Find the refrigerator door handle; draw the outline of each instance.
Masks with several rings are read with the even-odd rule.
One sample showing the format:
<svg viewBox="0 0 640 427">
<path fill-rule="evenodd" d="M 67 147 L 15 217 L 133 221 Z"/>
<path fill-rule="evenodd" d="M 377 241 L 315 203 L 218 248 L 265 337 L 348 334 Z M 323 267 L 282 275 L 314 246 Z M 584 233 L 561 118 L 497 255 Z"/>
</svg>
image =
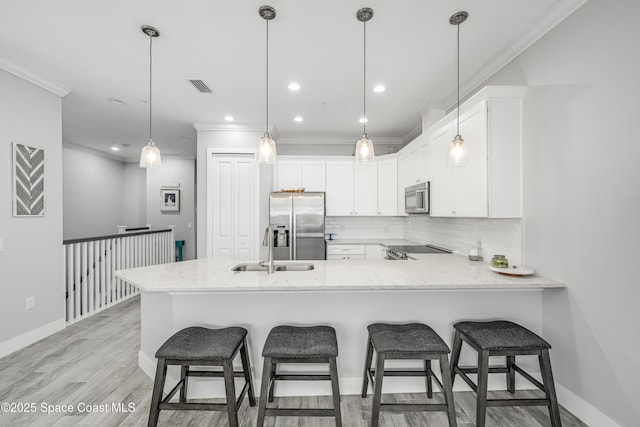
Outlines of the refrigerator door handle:
<svg viewBox="0 0 640 427">
<path fill-rule="evenodd" d="M 295 210 L 295 202 L 293 203 L 294 208 L 291 215 L 292 221 L 290 228 L 292 235 L 290 249 L 290 260 L 297 260 L 297 243 L 298 235 L 296 227 L 297 225 L 297 216 Z"/>
<path fill-rule="evenodd" d="M 296 233 L 296 237 L 299 238 L 323 238 L 326 236 L 322 233 Z"/>
</svg>

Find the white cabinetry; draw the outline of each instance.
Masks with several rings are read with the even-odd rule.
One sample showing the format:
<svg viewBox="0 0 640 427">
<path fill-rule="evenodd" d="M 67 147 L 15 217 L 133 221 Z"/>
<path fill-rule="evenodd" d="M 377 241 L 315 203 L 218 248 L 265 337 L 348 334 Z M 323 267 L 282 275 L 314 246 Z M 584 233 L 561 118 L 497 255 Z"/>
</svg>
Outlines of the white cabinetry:
<svg viewBox="0 0 640 427">
<path fill-rule="evenodd" d="M 397 162 L 396 155 L 379 157 L 375 163 L 356 166 L 353 160 L 326 160 L 326 216 L 398 216 L 397 195 Z"/>
<path fill-rule="evenodd" d="M 277 166 L 275 171 L 276 175 L 274 191 L 280 191 L 283 189 L 292 189 L 305 188 L 305 191 L 325 191 L 325 160 L 279 158 L 277 161 Z"/>
<path fill-rule="evenodd" d="M 344 161 L 326 161 L 326 216 L 348 216 L 353 215 L 354 197 L 354 167 L 352 159 Z"/>
<path fill-rule="evenodd" d="M 354 245 L 332 244 L 327 246 L 327 260 L 365 260 L 365 245 Z"/>
<path fill-rule="evenodd" d="M 461 106 L 460 121 L 460 133 L 465 141 L 466 161 L 457 167 L 448 162 L 448 151 L 450 142 L 454 138 L 456 129 L 456 116 L 455 111 L 444 118 L 427 131 L 428 145 L 426 151 L 428 157 L 427 166 L 428 179 L 431 183 L 431 216 L 450 217 L 476 217 L 513 218 L 521 216 L 521 187 L 522 183 L 521 170 L 521 99 L 527 88 L 515 87 L 489 86 L 480 91 Z"/>
<path fill-rule="evenodd" d="M 385 216 L 394 216 L 398 214 L 398 201 L 397 197 L 398 187 L 398 177 L 397 158 L 394 157 L 382 160 L 378 160 L 377 165 L 377 201 L 378 215 Z M 401 212 L 404 213 L 404 208 Z"/>
<path fill-rule="evenodd" d="M 374 216 L 378 215 L 377 186 L 378 182 L 377 167 L 377 163 L 361 165 L 354 166 L 354 193 L 353 197 L 354 205 L 353 215 L 370 216 Z"/>
<path fill-rule="evenodd" d="M 383 260 L 386 254 L 384 249 L 383 246 L 379 245 L 365 245 L 365 259 L 368 260 Z"/>
</svg>

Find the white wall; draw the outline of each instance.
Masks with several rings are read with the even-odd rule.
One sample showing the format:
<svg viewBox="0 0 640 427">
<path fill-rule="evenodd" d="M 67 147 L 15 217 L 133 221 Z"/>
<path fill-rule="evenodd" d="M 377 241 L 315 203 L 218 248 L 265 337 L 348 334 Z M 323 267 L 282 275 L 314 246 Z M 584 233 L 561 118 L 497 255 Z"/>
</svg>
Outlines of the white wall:
<svg viewBox="0 0 640 427">
<path fill-rule="evenodd" d="M 146 203 L 147 223 L 151 225 L 151 229 L 160 229 L 170 225 L 175 225 L 175 240 L 185 240 L 185 246 L 183 250 L 183 260 L 195 259 L 196 239 L 195 228 L 195 160 L 184 160 L 163 158 L 162 167 L 158 169 L 147 169 L 146 178 Z M 160 212 L 160 191 L 162 186 L 169 184 L 180 184 L 180 212 Z"/>
<path fill-rule="evenodd" d="M 0 237 L 4 243 L 4 248 L 0 253 L 0 269 L 2 276 L 0 287 L 0 357 L 42 338 L 64 327 L 65 323 L 62 257 L 63 224 L 61 98 L 0 69 L 0 172 Z M 12 217 L 12 141 L 45 149 L 45 206 L 46 212 L 44 217 Z M 34 295 L 36 304 L 33 310 L 25 311 L 25 299 Z"/>
<path fill-rule="evenodd" d="M 147 196 L 146 169 L 139 167 L 139 162 L 127 162 L 123 164 L 123 221 L 121 225 L 126 225 L 132 227 L 144 226 L 149 223 L 147 220 L 147 208 L 146 210 Z"/>
<path fill-rule="evenodd" d="M 63 213 L 64 223 L 63 235 L 65 240 L 70 239 L 103 236 L 117 233 L 117 226 L 123 224 L 123 189 L 125 189 L 122 162 L 77 149 L 65 146 L 63 150 L 63 202 L 64 209 Z"/>
<path fill-rule="evenodd" d="M 640 426 L 640 406 L 638 398 L 640 379 L 640 341 L 638 337 L 640 291 L 637 254 L 640 241 L 640 150 L 634 126 L 640 116 L 640 57 L 638 53 L 640 2 L 633 0 L 592 0 L 489 80 L 488 84 L 525 84 L 530 87 L 524 100 L 524 247 L 526 260 L 543 275 L 563 280 L 569 285 L 566 291 L 543 293 L 543 334 L 553 344 L 552 357 L 555 378 L 561 386 L 561 402 L 592 426 L 608 425 L 607 417 L 622 426 Z"/>
</svg>

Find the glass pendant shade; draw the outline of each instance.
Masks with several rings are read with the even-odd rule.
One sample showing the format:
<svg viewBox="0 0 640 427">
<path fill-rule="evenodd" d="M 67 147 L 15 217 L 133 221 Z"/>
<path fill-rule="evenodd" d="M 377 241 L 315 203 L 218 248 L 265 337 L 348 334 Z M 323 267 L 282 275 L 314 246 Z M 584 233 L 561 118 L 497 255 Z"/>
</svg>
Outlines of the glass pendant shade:
<svg viewBox="0 0 640 427">
<path fill-rule="evenodd" d="M 139 167 L 144 168 L 154 168 L 161 167 L 161 159 L 160 150 L 155 146 L 154 142 L 151 138 L 148 143 L 142 148 Z"/>
<path fill-rule="evenodd" d="M 275 162 L 276 154 L 276 144 L 269 134 L 265 134 L 261 139 L 259 144 L 258 151 L 258 161 L 261 163 L 273 164 Z"/>
<path fill-rule="evenodd" d="M 366 164 L 373 163 L 375 159 L 374 149 L 372 139 L 371 141 L 365 133 L 362 138 L 363 139 L 358 140 L 356 144 L 355 155 L 356 165 Z"/>
<path fill-rule="evenodd" d="M 464 145 L 464 141 L 460 135 L 456 135 L 454 139 L 451 143 L 449 149 L 449 161 L 454 165 L 459 165 L 463 164 L 466 160 L 466 149 Z"/>
</svg>

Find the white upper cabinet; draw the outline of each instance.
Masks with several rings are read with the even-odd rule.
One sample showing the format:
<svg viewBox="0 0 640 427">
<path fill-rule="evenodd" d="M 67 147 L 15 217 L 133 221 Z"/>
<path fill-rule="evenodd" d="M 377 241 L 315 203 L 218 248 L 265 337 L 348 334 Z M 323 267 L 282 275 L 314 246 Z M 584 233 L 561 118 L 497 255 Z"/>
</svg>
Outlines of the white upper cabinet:
<svg viewBox="0 0 640 427">
<path fill-rule="evenodd" d="M 522 216 L 521 189 L 522 184 L 521 167 L 521 99 L 527 88 L 515 87 L 489 86 L 476 94 L 461 106 L 460 121 L 460 134 L 465 141 L 466 161 L 456 167 L 448 162 L 449 145 L 456 134 L 456 117 L 455 110 L 428 130 L 427 167 L 428 179 L 431 183 L 431 216 L 454 217 L 475 217 L 514 218 Z"/>
<path fill-rule="evenodd" d="M 398 177 L 397 158 L 394 157 L 377 161 L 377 199 L 378 215 L 385 216 L 394 216 L 398 215 L 398 200 L 397 196 L 398 188 Z M 404 213 L 404 205 L 401 212 Z"/>
<path fill-rule="evenodd" d="M 325 179 L 325 160 L 303 160 L 301 163 L 301 187 L 308 191 L 324 192 L 326 188 Z"/>
<path fill-rule="evenodd" d="M 325 191 L 325 160 L 290 159 L 285 157 L 277 159 L 277 167 L 275 168 L 276 178 L 274 181 L 274 191 L 280 191 L 284 189 L 294 189 L 305 188 L 305 191 L 316 191 L 321 192 Z"/>
<path fill-rule="evenodd" d="M 301 160 L 279 160 L 278 158 L 276 172 L 278 177 L 273 181 L 276 183 L 274 191 L 280 191 L 284 189 L 296 189 L 301 188 L 302 176 Z"/>
<path fill-rule="evenodd" d="M 378 215 L 378 202 L 377 198 L 378 194 L 377 188 L 378 184 L 377 162 L 364 165 L 354 165 L 354 215 L 369 216 L 374 216 Z"/>
<path fill-rule="evenodd" d="M 397 160 L 395 155 L 379 156 L 373 164 L 355 166 L 354 160 L 326 160 L 326 196 L 327 216 L 398 216 L 397 181 Z"/>
<path fill-rule="evenodd" d="M 353 160 L 348 160 L 344 161 L 326 161 L 326 216 L 349 216 L 354 215 L 354 164 Z"/>
</svg>

